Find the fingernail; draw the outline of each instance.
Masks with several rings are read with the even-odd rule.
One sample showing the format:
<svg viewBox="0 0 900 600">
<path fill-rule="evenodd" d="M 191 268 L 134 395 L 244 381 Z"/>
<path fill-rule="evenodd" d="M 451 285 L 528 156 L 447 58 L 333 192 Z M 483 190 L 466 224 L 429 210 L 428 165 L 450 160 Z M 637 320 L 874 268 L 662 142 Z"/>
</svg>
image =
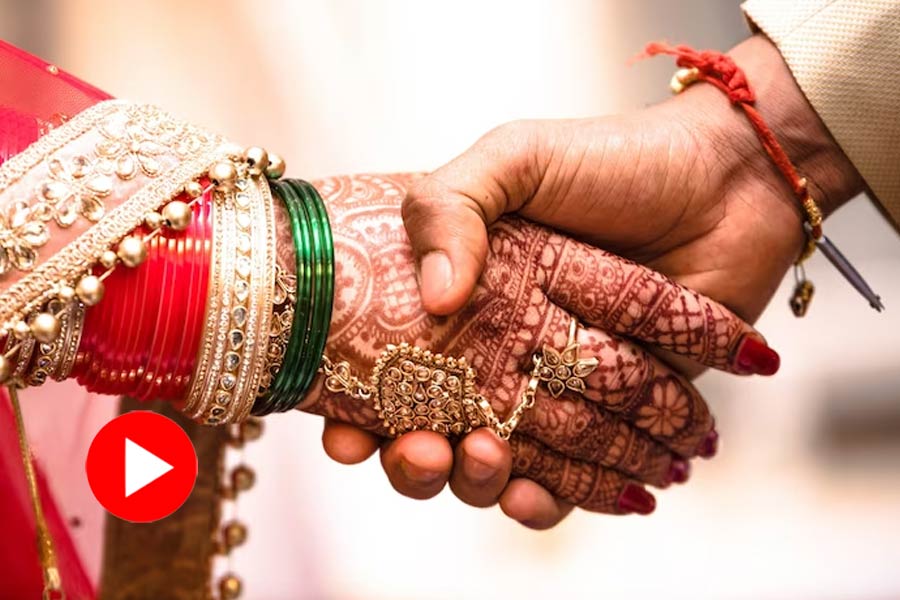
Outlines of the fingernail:
<svg viewBox="0 0 900 600">
<path fill-rule="evenodd" d="M 712 429 L 702 443 L 698 451 L 699 456 L 708 459 L 713 457 L 717 453 L 718 447 L 719 435 L 715 429 Z"/>
<path fill-rule="evenodd" d="M 449 258 L 444 252 L 438 251 L 434 251 L 425 255 L 421 261 L 420 272 L 422 295 L 431 299 L 435 299 L 449 289 L 453 281 L 453 269 Z"/>
<path fill-rule="evenodd" d="M 438 471 L 433 471 L 425 469 L 412 465 L 405 461 L 401 460 L 400 465 L 401 470 L 406 478 L 415 483 L 422 485 L 428 485 L 437 481 L 442 477 L 442 473 Z"/>
<path fill-rule="evenodd" d="M 668 472 L 668 481 L 679 484 L 685 483 L 689 479 L 690 473 L 690 463 L 683 459 L 673 459 Z"/>
<path fill-rule="evenodd" d="M 475 459 L 470 456 L 466 456 L 463 460 L 463 471 L 466 477 L 476 483 L 485 483 L 492 479 L 497 474 L 497 470 L 491 466 Z"/>
<path fill-rule="evenodd" d="M 655 510 L 656 502 L 654 496 L 641 487 L 632 483 L 628 483 L 625 487 L 618 498 L 617 505 L 620 510 L 627 513 L 635 513 L 647 515 L 651 513 Z"/>
<path fill-rule="evenodd" d="M 778 354 L 755 336 L 746 335 L 738 350 L 735 361 L 735 367 L 740 373 L 767 375 L 773 375 L 778 371 L 780 364 L 780 358 Z"/>
</svg>

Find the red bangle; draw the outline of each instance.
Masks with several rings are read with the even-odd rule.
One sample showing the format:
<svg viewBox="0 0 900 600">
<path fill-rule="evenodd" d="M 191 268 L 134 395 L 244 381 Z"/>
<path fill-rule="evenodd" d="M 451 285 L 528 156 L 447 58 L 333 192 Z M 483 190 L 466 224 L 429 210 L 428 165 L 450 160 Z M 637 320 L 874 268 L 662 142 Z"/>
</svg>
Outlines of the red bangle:
<svg viewBox="0 0 900 600">
<path fill-rule="evenodd" d="M 212 205 L 205 199 L 195 206 L 192 235 L 186 239 L 187 248 L 186 255 L 189 264 L 185 274 L 185 284 L 188 290 L 188 296 L 181 312 L 184 317 L 179 321 L 183 323 L 176 337 L 180 342 L 171 364 L 166 365 L 167 373 L 164 387 L 160 390 L 160 394 L 168 398 L 177 399 L 183 398 L 192 374 L 199 346 L 202 323 L 204 319 L 208 287 L 210 261 L 208 240 L 210 239 L 209 222 Z"/>
<path fill-rule="evenodd" d="M 90 390 L 102 393 L 130 395 L 140 399 L 180 399 L 186 391 L 196 357 L 206 301 L 211 255 L 211 200 L 204 198 L 193 205 L 193 218 L 188 229 L 182 233 L 168 232 L 149 241 L 146 261 L 138 269 L 117 269 L 106 280 L 106 299 L 101 307 L 87 311 L 77 365 L 73 371 L 79 382 Z"/>
</svg>

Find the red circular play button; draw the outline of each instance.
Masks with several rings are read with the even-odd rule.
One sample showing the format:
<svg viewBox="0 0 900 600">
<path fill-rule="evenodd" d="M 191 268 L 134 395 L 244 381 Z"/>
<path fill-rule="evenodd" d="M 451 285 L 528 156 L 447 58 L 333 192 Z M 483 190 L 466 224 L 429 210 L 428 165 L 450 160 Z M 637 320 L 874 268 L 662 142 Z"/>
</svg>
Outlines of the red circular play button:
<svg viewBox="0 0 900 600">
<path fill-rule="evenodd" d="M 135 522 L 151 522 L 168 516 L 183 504 L 192 491 L 198 471 L 197 457 L 190 439 L 180 426 L 167 417 L 149 411 L 132 411 L 110 421 L 97 433 L 89 449 L 86 464 L 88 482 L 95 497 L 106 510 L 124 520 Z"/>
</svg>

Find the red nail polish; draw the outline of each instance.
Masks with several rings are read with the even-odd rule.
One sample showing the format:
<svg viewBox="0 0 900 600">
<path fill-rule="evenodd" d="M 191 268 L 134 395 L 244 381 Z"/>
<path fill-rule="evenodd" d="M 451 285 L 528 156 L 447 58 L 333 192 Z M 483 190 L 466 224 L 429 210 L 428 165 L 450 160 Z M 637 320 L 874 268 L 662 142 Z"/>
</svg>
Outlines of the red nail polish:
<svg viewBox="0 0 900 600">
<path fill-rule="evenodd" d="M 690 464 L 687 460 L 681 459 L 673 459 L 668 472 L 668 481 L 679 484 L 685 483 L 689 479 L 690 473 Z"/>
<path fill-rule="evenodd" d="M 767 375 L 773 375 L 778 371 L 780 364 L 780 357 L 776 352 L 754 336 L 746 335 L 738 350 L 735 360 L 735 367 L 740 373 Z"/>
<path fill-rule="evenodd" d="M 632 483 L 628 483 L 625 487 L 618 498 L 617 505 L 620 510 L 627 513 L 636 513 L 644 515 L 648 515 L 655 510 L 656 502 L 654 496 L 641 487 Z"/>
<path fill-rule="evenodd" d="M 698 454 L 703 458 L 710 459 L 717 453 L 718 447 L 719 435 L 715 429 L 712 429 L 699 447 Z"/>
</svg>

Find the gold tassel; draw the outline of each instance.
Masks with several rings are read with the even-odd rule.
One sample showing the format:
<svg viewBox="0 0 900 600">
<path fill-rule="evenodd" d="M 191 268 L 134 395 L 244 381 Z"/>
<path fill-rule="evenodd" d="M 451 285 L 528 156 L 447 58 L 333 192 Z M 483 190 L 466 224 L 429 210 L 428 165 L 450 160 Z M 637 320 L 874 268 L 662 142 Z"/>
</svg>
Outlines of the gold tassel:
<svg viewBox="0 0 900 600">
<path fill-rule="evenodd" d="M 61 577 L 57 564 L 55 549 L 43 511 L 31 454 L 26 435 L 17 389 L 15 385 L 9 385 L 8 389 L 15 417 L 17 432 L 26 479 L 35 517 L 38 551 L 42 567 L 44 585 L 43 596 L 46 600 L 52 597 L 58 598 L 63 596 Z"/>
</svg>

